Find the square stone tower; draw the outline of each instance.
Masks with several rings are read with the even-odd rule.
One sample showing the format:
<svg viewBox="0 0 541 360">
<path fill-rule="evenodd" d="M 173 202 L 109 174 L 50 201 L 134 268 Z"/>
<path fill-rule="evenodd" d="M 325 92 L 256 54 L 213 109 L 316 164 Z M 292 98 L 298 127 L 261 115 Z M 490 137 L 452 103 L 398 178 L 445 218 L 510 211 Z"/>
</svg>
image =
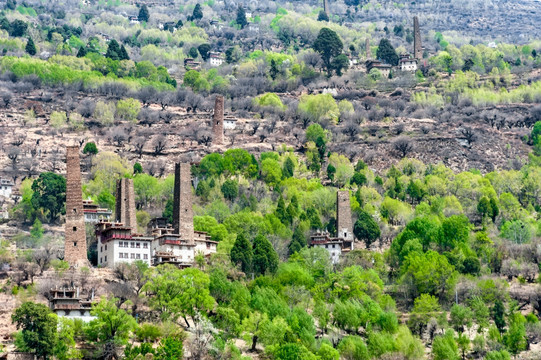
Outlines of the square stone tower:
<svg viewBox="0 0 541 360">
<path fill-rule="evenodd" d="M 346 240 L 353 240 L 353 228 L 351 212 L 350 199 L 349 190 L 337 191 L 337 237 Z"/>
<path fill-rule="evenodd" d="M 418 60 L 421 60 L 423 55 L 421 38 L 419 22 L 417 15 L 416 17 L 415 15 L 413 20 L 414 22 L 414 58 Z"/>
<path fill-rule="evenodd" d="M 136 212 L 134 186 L 133 179 L 123 178 L 117 181 L 116 197 L 115 220 L 131 228 L 132 234 L 137 232 Z"/>
<path fill-rule="evenodd" d="M 323 9 L 325 13 L 326 13 L 328 17 L 330 17 L 330 13 L 329 4 L 328 0 L 323 0 Z"/>
<path fill-rule="evenodd" d="M 224 97 L 220 95 L 217 95 L 215 101 L 215 105 L 213 117 L 213 123 L 212 127 L 213 131 L 213 143 L 216 145 L 223 145 L 224 141 Z"/>
<path fill-rule="evenodd" d="M 183 240 L 187 240 L 192 244 L 194 240 L 193 212 L 192 207 L 192 201 L 191 168 L 189 163 L 176 163 L 175 166 L 174 201 L 173 208 L 173 227 L 176 234 L 180 234 Z"/>
<path fill-rule="evenodd" d="M 65 246 L 64 253 L 64 260 L 68 262 L 72 267 L 83 266 L 88 264 L 85 226 L 82 197 L 80 163 L 78 146 L 70 146 L 66 148 L 67 167 L 66 200 Z"/>
</svg>

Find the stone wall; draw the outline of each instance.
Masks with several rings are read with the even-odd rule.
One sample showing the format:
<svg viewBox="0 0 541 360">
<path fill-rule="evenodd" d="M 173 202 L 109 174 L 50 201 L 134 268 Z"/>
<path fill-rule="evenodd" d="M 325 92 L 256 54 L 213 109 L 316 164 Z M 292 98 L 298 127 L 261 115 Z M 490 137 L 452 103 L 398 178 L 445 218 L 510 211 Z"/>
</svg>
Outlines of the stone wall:
<svg viewBox="0 0 541 360">
<path fill-rule="evenodd" d="M 174 202 L 173 209 L 173 227 L 176 233 L 182 235 L 182 239 L 190 242 L 194 242 L 194 230 L 193 221 L 192 198 L 191 167 L 189 163 L 177 163 L 175 166 Z"/>
<path fill-rule="evenodd" d="M 123 178 L 117 181 L 116 201 L 115 216 L 116 221 L 122 223 L 126 226 L 131 228 L 132 233 L 137 233 L 136 212 L 134 186 L 133 179 Z"/>
<path fill-rule="evenodd" d="M 337 237 L 342 238 L 346 240 L 353 240 L 353 228 L 351 212 L 350 199 L 349 190 L 345 190 L 343 191 L 337 191 Z"/>
<path fill-rule="evenodd" d="M 87 257 L 87 251 L 85 225 L 82 200 L 81 177 L 79 153 L 79 146 L 70 146 L 66 148 L 67 169 L 66 196 L 66 214 L 64 259 L 72 266 L 76 267 L 88 264 Z"/>
<path fill-rule="evenodd" d="M 213 119 L 213 143 L 217 145 L 223 145 L 224 141 L 224 97 L 220 95 L 217 95 L 215 101 L 215 105 Z"/>
<path fill-rule="evenodd" d="M 417 16 L 415 16 L 413 20 L 414 20 L 414 57 L 419 60 L 421 60 L 423 55 L 421 37 L 420 30 L 419 21 Z"/>
</svg>

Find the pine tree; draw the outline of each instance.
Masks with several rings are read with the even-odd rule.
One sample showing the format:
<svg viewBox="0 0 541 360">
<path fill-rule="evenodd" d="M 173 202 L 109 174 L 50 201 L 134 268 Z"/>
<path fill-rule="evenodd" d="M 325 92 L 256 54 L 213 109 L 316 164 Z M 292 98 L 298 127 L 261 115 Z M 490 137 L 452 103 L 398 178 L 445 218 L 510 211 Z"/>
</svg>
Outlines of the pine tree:
<svg viewBox="0 0 541 360">
<path fill-rule="evenodd" d="M 300 227 L 297 227 L 294 232 L 292 238 L 292 240 L 288 246 L 288 251 L 290 255 L 294 254 L 294 253 L 299 251 L 303 248 L 306 247 L 306 238 Z"/>
<path fill-rule="evenodd" d="M 289 156 L 285 161 L 284 164 L 282 171 L 282 174 L 284 178 L 289 178 L 293 176 L 294 175 L 294 171 L 295 165 L 293 161 Z"/>
<path fill-rule="evenodd" d="M 230 253 L 231 262 L 234 264 L 240 264 L 241 268 L 244 273 L 248 273 L 251 270 L 253 254 L 252 250 L 252 246 L 248 240 L 241 232 L 237 237 L 233 246 Z"/>
<path fill-rule="evenodd" d="M 287 216 L 290 222 L 291 222 L 297 217 L 299 213 L 298 206 L 298 200 L 296 195 L 293 195 L 290 202 L 289 206 L 287 208 Z"/>
<path fill-rule="evenodd" d="M 494 322 L 501 334 L 505 329 L 506 324 L 504 316 L 505 316 L 505 308 L 501 300 L 499 300 L 499 299 L 495 301 L 494 306 L 492 309 L 492 315 Z"/>
<path fill-rule="evenodd" d="M 148 22 L 150 16 L 149 11 L 147 5 L 142 5 L 139 12 L 138 17 L 138 19 L 139 21 Z"/>
<path fill-rule="evenodd" d="M 343 49 L 343 44 L 339 36 L 332 30 L 328 28 L 322 28 L 319 33 L 313 45 L 313 49 L 321 55 L 324 64 L 327 70 L 327 74 L 330 78 L 332 71 L 333 67 L 331 62 L 333 58 L 341 54 Z"/>
<path fill-rule="evenodd" d="M 122 45 L 119 52 L 119 60 L 130 60 L 130 58 L 124 45 Z"/>
<path fill-rule="evenodd" d="M 244 29 L 248 24 L 248 20 L 247 22 L 245 11 L 242 6 L 239 6 L 237 10 L 237 14 L 236 21 L 237 25 L 239 25 L 241 29 Z"/>
<path fill-rule="evenodd" d="M 371 215 L 364 211 L 361 211 L 358 219 L 355 223 L 353 231 L 356 237 L 361 240 L 365 241 L 366 247 L 369 248 L 372 243 L 378 238 L 380 237 L 381 233 L 379 226 L 372 217 Z"/>
<path fill-rule="evenodd" d="M 200 4 L 196 4 L 193 11 L 192 16 L 192 20 L 198 20 L 203 18 L 203 13 Z"/>
<path fill-rule="evenodd" d="M 86 56 L 87 53 L 86 48 L 85 46 L 81 46 L 79 49 L 77 54 L 76 57 L 79 58 Z"/>
<path fill-rule="evenodd" d="M 278 256 L 272 245 L 266 237 L 260 234 L 254 239 L 253 246 L 253 269 L 256 274 L 264 274 L 268 272 L 273 273 L 276 271 L 278 264 Z"/>
<path fill-rule="evenodd" d="M 105 56 L 113 60 L 119 60 L 120 58 L 119 54 L 120 52 L 120 47 L 117 41 L 113 39 L 114 40 L 111 40 L 108 46 L 108 48 Z"/>
<path fill-rule="evenodd" d="M 384 62 L 394 66 L 398 66 L 399 58 L 394 48 L 388 39 L 381 39 L 376 53 L 377 58 Z"/>
<path fill-rule="evenodd" d="M 29 37 L 26 45 L 25 50 L 29 55 L 34 56 L 36 53 L 37 52 L 36 47 L 32 38 L 30 37 Z"/>
<path fill-rule="evenodd" d="M 327 22 L 329 21 L 329 17 L 325 11 L 321 10 L 320 11 L 318 15 L 317 21 L 322 21 Z"/>
<path fill-rule="evenodd" d="M 275 60 L 273 59 L 271 59 L 269 74 L 273 81 L 274 80 L 277 78 L 279 71 Z"/>
<path fill-rule="evenodd" d="M 282 223 L 286 223 L 287 217 L 284 199 L 282 198 L 284 197 L 280 196 L 275 213 L 275 214 Z"/>
</svg>

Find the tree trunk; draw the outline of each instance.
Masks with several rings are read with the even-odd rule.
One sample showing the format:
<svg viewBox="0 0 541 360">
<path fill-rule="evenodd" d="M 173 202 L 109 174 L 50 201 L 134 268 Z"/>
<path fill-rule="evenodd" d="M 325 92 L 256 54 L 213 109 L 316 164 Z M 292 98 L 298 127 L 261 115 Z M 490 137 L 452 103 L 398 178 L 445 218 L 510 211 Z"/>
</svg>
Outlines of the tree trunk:
<svg viewBox="0 0 541 360">
<path fill-rule="evenodd" d="M 257 335 L 254 335 L 252 339 L 252 342 L 251 351 L 254 352 L 256 351 L 256 348 L 258 337 Z"/>
</svg>

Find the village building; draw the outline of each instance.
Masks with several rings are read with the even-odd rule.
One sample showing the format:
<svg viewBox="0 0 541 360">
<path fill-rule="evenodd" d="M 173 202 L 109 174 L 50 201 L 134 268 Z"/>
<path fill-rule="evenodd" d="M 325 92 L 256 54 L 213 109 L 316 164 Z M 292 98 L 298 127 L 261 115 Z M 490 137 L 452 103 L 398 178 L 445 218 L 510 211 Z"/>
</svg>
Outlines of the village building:
<svg viewBox="0 0 541 360">
<path fill-rule="evenodd" d="M 186 70 L 201 70 L 201 62 L 198 62 L 191 58 L 186 58 L 184 61 L 184 66 Z"/>
<path fill-rule="evenodd" d="M 89 295 L 85 296 L 81 293 L 79 288 L 55 288 L 50 291 L 51 295 L 49 302 L 49 307 L 57 316 L 72 319 L 77 319 L 88 322 L 96 318 L 90 314 L 94 300 L 93 292 Z"/>
<path fill-rule="evenodd" d="M 210 52 L 209 63 L 210 65 L 214 67 L 218 67 L 222 65 L 225 61 L 225 60 L 222 53 L 216 52 Z"/>
<path fill-rule="evenodd" d="M 11 198 L 14 185 L 14 183 L 12 180 L 4 178 L 0 178 L 0 196 L 7 198 Z"/>
<path fill-rule="evenodd" d="M 383 64 L 381 61 L 377 60 L 368 60 L 366 63 L 366 68 L 369 74 L 372 69 L 376 69 L 381 73 L 383 77 L 388 78 L 391 71 L 392 67 L 391 65 Z"/>
<path fill-rule="evenodd" d="M 151 248 L 154 238 L 138 234 L 132 234 L 132 229 L 120 223 L 114 223 L 102 221 L 96 224 L 96 233 L 98 242 L 97 246 L 98 254 L 98 266 L 113 268 L 122 262 L 129 263 L 137 261 L 142 261 L 151 266 Z"/>
<path fill-rule="evenodd" d="M 85 223 L 97 223 L 102 220 L 110 221 L 112 215 L 112 211 L 108 209 L 104 208 L 100 208 L 98 204 L 96 204 L 91 200 L 83 200 L 83 211 L 84 215 Z"/>
<path fill-rule="evenodd" d="M 138 16 L 129 16 L 130 25 L 131 24 L 139 24 L 140 22 L 138 18 Z"/>
<path fill-rule="evenodd" d="M 236 127 L 237 121 L 238 120 L 233 117 L 224 117 L 224 130 L 234 130 Z"/>
<path fill-rule="evenodd" d="M 400 61 L 400 67 L 402 71 L 413 72 L 417 71 L 418 66 L 417 59 L 413 58 L 408 54 L 404 55 L 402 55 Z"/>
</svg>

